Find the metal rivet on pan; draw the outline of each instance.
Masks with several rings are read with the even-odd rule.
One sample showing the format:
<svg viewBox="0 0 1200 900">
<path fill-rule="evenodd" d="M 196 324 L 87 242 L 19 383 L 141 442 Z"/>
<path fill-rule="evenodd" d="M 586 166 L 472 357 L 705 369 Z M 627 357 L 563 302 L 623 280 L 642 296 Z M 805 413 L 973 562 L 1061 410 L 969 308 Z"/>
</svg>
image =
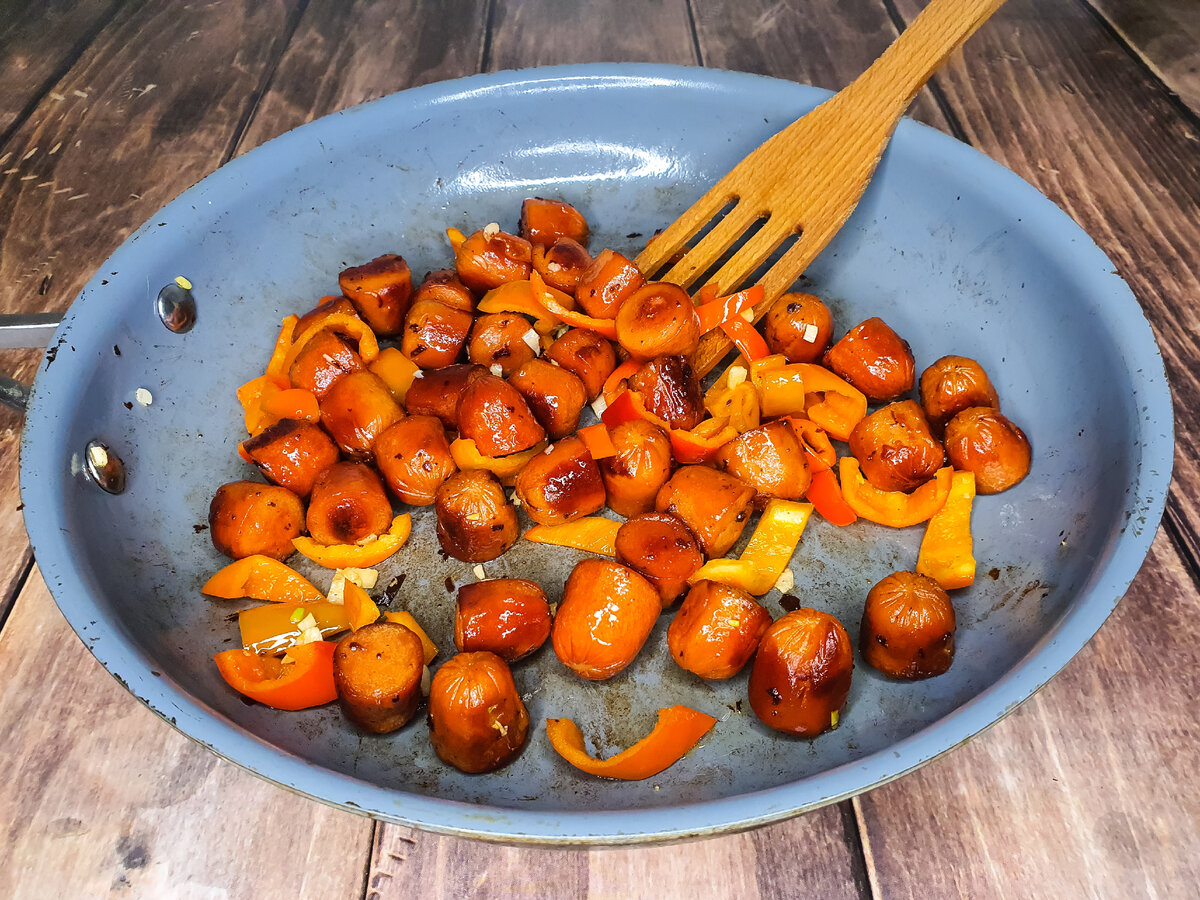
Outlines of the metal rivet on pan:
<svg viewBox="0 0 1200 900">
<path fill-rule="evenodd" d="M 164 325 L 173 333 L 187 333 L 193 326 L 196 319 L 196 303 L 191 290 L 191 282 L 181 276 L 174 281 L 164 286 L 157 295 L 156 308 L 157 312 Z"/>
<path fill-rule="evenodd" d="M 125 466 L 120 458 L 105 444 L 96 440 L 88 442 L 85 452 L 85 465 L 87 473 L 100 488 L 111 494 L 119 494 L 124 491 L 126 484 Z"/>
</svg>

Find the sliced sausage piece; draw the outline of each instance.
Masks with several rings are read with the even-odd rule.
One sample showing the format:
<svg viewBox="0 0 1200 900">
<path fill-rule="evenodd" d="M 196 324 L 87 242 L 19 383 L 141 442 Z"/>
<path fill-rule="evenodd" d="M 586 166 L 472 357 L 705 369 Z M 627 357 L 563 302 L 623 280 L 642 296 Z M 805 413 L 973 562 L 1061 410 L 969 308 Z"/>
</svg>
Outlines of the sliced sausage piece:
<svg viewBox="0 0 1200 900">
<path fill-rule="evenodd" d="M 601 393 L 604 383 L 616 367 L 615 351 L 609 341 L 594 332 L 583 329 L 570 329 L 552 343 L 542 357 L 553 362 L 580 378 L 587 391 L 588 400 L 592 401 Z"/>
<path fill-rule="evenodd" d="M 340 703 L 347 717 L 366 731 L 383 734 L 397 730 L 410 721 L 421 701 L 421 683 L 424 666 L 424 651 L 420 639 L 404 625 L 388 622 L 378 622 L 361 627 L 342 638 L 334 652 L 333 665 L 334 681 Z"/>
<path fill-rule="evenodd" d="M 480 581 L 463 585 L 458 589 L 454 636 L 455 645 L 460 652 L 491 651 L 510 663 L 528 656 L 542 646 L 550 635 L 551 617 L 547 595 L 538 584 L 530 580 L 505 578 Z"/>
<path fill-rule="evenodd" d="M 659 491 L 656 500 L 656 509 L 660 512 L 669 512 L 681 519 L 698 538 L 707 556 L 713 558 L 724 556 L 738 539 L 750 514 L 754 489 L 734 476 L 703 466 L 682 466 Z"/>
<path fill-rule="evenodd" d="M 742 434 L 721 447 L 716 455 L 716 462 L 722 469 L 755 489 L 755 507 L 762 509 L 770 499 L 801 500 L 808 489 L 812 478 L 804 450 L 793 428 L 785 420 L 777 420 Z"/>
<path fill-rule="evenodd" d="M 482 455 L 490 457 L 506 456 L 532 447 L 545 437 L 545 431 L 536 419 L 522 395 L 511 384 L 487 372 L 470 378 L 460 398 L 458 410 L 458 428 L 462 437 L 473 440 Z"/>
<path fill-rule="evenodd" d="M 434 416 L 414 415 L 400 420 L 381 433 L 374 445 L 375 462 L 388 487 L 397 498 L 407 504 L 421 506 L 431 505 L 441 484 L 457 470 L 441 421 Z"/>
<path fill-rule="evenodd" d="M 419 300 L 413 303 L 406 314 L 401 350 L 412 362 L 423 369 L 437 369 L 446 367 L 456 362 L 467 340 L 472 323 L 472 313 L 451 307 L 437 301 Z"/>
<path fill-rule="evenodd" d="M 533 267 L 548 285 L 569 294 L 573 295 L 580 279 L 593 262 L 592 257 L 581 243 L 570 238 L 561 237 L 548 246 L 534 243 L 532 258 Z"/>
<path fill-rule="evenodd" d="M 453 269 L 443 269 L 428 273 L 414 294 L 412 303 L 429 300 L 439 302 L 448 307 L 470 313 L 475 311 L 475 298 L 471 291 L 458 277 L 457 272 Z"/>
<path fill-rule="evenodd" d="M 376 375 L 368 370 L 345 376 L 328 391 L 319 403 L 322 426 L 327 430 L 344 453 L 355 459 L 370 459 L 375 441 L 384 430 L 403 418 L 404 414 L 385 383 Z"/>
<path fill-rule="evenodd" d="M 628 519 L 617 531 L 615 542 L 616 560 L 643 575 L 658 591 L 665 609 L 687 588 L 688 579 L 704 564 L 704 555 L 697 540 L 688 527 L 675 516 L 665 513 L 648 513 Z"/>
<path fill-rule="evenodd" d="M 521 236 L 532 244 L 553 245 L 559 238 L 566 238 L 585 245 L 589 234 L 588 223 L 583 215 L 574 206 L 561 201 L 543 198 L 527 198 L 522 204 L 519 229 Z"/>
<path fill-rule="evenodd" d="M 468 355 L 471 362 L 484 367 L 501 377 L 507 377 L 536 356 L 535 348 L 525 339 L 527 334 L 537 337 L 527 319 L 515 313 L 495 313 L 481 316 L 476 319 L 472 328 L 468 348 Z"/>
<path fill-rule="evenodd" d="M 397 254 L 384 254 L 363 265 L 349 268 L 339 274 L 339 287 L 373 331 L 380 336 L 393 336 L 399 334 L 412 298 L 413 288 L 411 270 L 405 260 Z"/>
<path fill-rule="evenodd" d="M 929 678 L 946 672 L 952 664 L 955 648 L 956 617 L 949 595 L 935 580 L 915 573 L 903 571 L 886 576 L 868 592 L 860 630 L 860 653 L 867 663 L 892 678 L 914 680 Z"/>
<path fill-rule="evenodd" d="M 282 561 L 294 551 L 292 540 L 300 535 L 304 520 L 303 503 L 296 494 L 283 487 L 247 481 L 239 481 L 221 485 L 210 504 L 209 517 L 210 535 L 216 550 L 236 560 L 259 553 Z"/>
<path fill-rule="evenodd" d="M 921 404 L 935 432 L 940 434 L 950 419 L 963 410 L 972 407 L 1000 408 L 998 394 L 982 366 L 971 358 L 950 355 L 940 358 L 922 373 L 919 383 Z"/>
<path fill-rule="evenodd" d="M 943 446 L 933 434 L 922 408 L 911 399 L 887 405 L 859 421 L 849 436 L 850 451 L 859 462 L 863 475 L 874 486 L 885 491 L 911 491 L 932 477 L 942 465 L 945 457 Z"/>
<path fill-rule="evenodd" d="M 630 664 L 644 645 L 661 611 L 661 604 L 658 593 L 646 579 L 629 568 L 608 560 L 588 559 L 579 563 L 568 578 L 552 630 L 552 641 L 555 652 L 564 665 L 587 680 L 604 680 L 620 672 Z"/>
<path fill-rule="evenodd" d="M 509 376 L 508 381 L 526 400 L 531 410 L 550 438 L 555 440 L 574 433 L 577 429 L 582 411 L 587 402 L 587 393 L 583 382 L 569 371 L 540 358 L 532 358 Z"/>
<path fill-rule="evenodd" d="M 784 295 L 771 306 L 764 318 L 764 337 L 769 348 L 773 354 L 783 354 L 789 363 L 817 363 L 829 346 L 833 329 L 832 316 L 827 306 L 818 298 L 810 294 L 800 293 L 790 293 Z"/>
<path fill-rule="evenodd" d="M 948 456 L 955 469 L 974 472 L 978 494 L 993 494 L 1006 490 L 1022 480 L 1029 472 L 1032 458 L 1030 442 L 1022 430 L 998 410 L 986 407 L 972 407 L 958 413 L 946 427 L 945 445 Z"/>
<path fill-rule="evenodd" d="M 515 759 L 526 740 L 529 717 L 518 693 L 509 666 L 495 654 L 483 651 L 456 655 L 442 665 L 432 679 L 428 719 L 431 743 L 440 760 L 466 773 L 493 772 Z"/>
<path fill-rule="evenodd" d="M 515 507 L 508 500 L 503 488 L 491 473 L 482 469 L 456 472 L 442 484 L 435 496 L 435 508 L 437 519 L 437 533 L 440 545 L 448 555 L 467 562 L 476 563 L 492 560 L 504 553 L 518 539 L 519 531 Z"/>
<path fill-rule="evenodd" d="M 516 493 L 524 505 L 526 512 L 533 521 L 547 525 L 569 522 L 600 510 L 605 504 L 605 489 L 596 463 L 582 440 L 575 435 L 563 439 L 532 458 L 522 469 L 516 478 Z"/>
<path fill-rule="evenodd" d="M 705 418 L 702 393 L 691 365 L 683 356 L 661 356 L 646 362 L 630 379 L 630 388 L 640 393 L 647 410 L 665 421 L 674 429 L 692 430 Z"/>
<path fill-rule="evenodd" d="M 609 433 L 617 454 L 598 461 L 606 492 L 608 507 L 622 516 L 631 517 L 654 510 L 655 500 L 660 490 L 670 477 L 672 462 L 671 445 L 667 435 L 660 427 L 641 419 L 635 419 L 620 424 Z"/>
<path fill-rule="evenodd" d="M 482 367 L 469 364 L 460 364 L 423 372 L 420 378 L 414 378 L 405 399 L 406 410 L 411 416 L 429 415 L 437 417 L 447 429 L 457 430 L 459 401 L 470 380 L 488 371 Z"/>
<path fill-rule="evenodd" d="M 317 334 L 304 346 L 290 368 L 288 376 L 292 386 L 311 391 L 320 401 L 336 382 L 346 375 L 365 370 L 365 366 L 357 352 L 343 336 L 328 330 Z"/>
<path fill-rule="evenodd" d="M 306 518 L 307 530 L 314 540 L 327 545 L 356 543 L 373 535 L 378 536 L 388 532 L 392 521 L 392 508 L 379 475 L 366 464 L 352 462 L 342 462 L 329 467 L 319 476 L 314 484 Z"/>
<path fill-rule="evenodd" d="M 455 266 L 459 277 L 466 286 L 475 292 L 483 293 L 507 282 L 528 279 L 532 268 L 532 248 L 529 240 L 504 232 L 485 229 L 470 234 L 455 252 Z"/>
<path fill-rule="evenodd" d="M 873 317 L 855 326 L 825 354 L 824 361 L 826 365 L 872 400 L 878 402 L 891 401 L 912 390 L 915 379 L 915 361 L 908 343 L 878 317 Z"/>
<path fill-rule="evenodd" d="M 618 342 L 636 359 L 650 359 L 661 356 L 690 356 L 696 349 L 700 336 L 700 323 L 690 296 L 679 286 L 665 282 L 653 282 L 645 285 L 630 296 L 621 306 L 615 321 Z"/>
<path fill-rule="evenodd" d="M 703 580 L 692 587 L 668 629 L 667 640 L 671 655 L 681 667 L 707 680 L 727 679 L 737 674 L 753 656 L 764 633 L 772 622 L 770 613 L 747 592 L 721 583 Z"/>
<path fill-rule="evenodd" d="M 340 457 L 338 449 L 326 432 L 316 425 L 303 420 L 283 419 L 243 443 L 242 448 L 268 480 L 289 489 L 301 497 L 307 497 L 320 473 L 337 462 Z"/>
<path fill-rule="evenodd" d="M 645 284 L 644 276 L 634 263 L 621 254 L 605 248 L 582 274 L 576 285 L 575 296 L 578 303 L 590 317 L 605 319 L 615 319 L 622 305 Z"/>
</svg>

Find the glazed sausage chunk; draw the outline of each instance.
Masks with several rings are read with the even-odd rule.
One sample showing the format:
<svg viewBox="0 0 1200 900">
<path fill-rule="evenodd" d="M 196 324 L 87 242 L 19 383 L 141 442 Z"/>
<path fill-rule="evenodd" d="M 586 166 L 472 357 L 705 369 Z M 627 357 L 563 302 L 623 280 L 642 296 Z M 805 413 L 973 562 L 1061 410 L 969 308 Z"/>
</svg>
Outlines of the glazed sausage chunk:
<svg viewBox="0 0 1200 900">
<path fill-rule="evenodd" d="M 727 679 L 737 674 L 755 653 L 762 635 L 771 624 L 770 613 L 748 593 L 740 589 L 712 581 L 702 580 L 692 587 L 668 629 L 668 647 L 674 659 L 682 668 L 707 680 Z"/>
<path fill-rule="evenodd" d="M 817 363 L 830 344 L 833 326 L 831 313 L 826 305 L 818 298 L 810 294 L 790 293 L 783 296 L 772 305 L 764 318 L 764 337 L 769 348 L 773 354 L 783 354 L 789 363 Z"/>
<path fill-rule="evenodd" d="M 751 486 L 755 491 L 754 505 L 761 509 L 771 499 L 800 500 L 807 491 L 812 479 L 805 453 L 795 431 L 786 420 L 777 420 L 746 432 L 721 447 L 716 456 L 717 464 L 725 471 Z"/>
<path fill-rule="evenodd" d="M 551 619 L 548 598 L 540 586 L 526 579 L 493 579 L 466 584 L 458 589 L 454 636 L 455 645 L 460 652 L 491 651 L 510 663 L 528 656 L 542 646 L 550 635 Z"/>
<path fill-rule="evenodd" d="M 412 303 L 406 315 L 400 350 L 415 364 L 423 369 L 440 369 L 456 362 L 467 340 L 473 321 L 471 312 L 451 307 L 441 302 L 428 300 L 417 300 Z"/>
<path fill-rule="evenodd" d="M 400 420 L 381 433 L 374 446 L 376 464 L 388 487 L 399 500 L 410 505 L 425 506 L 433 504 L 437 488 L 457 470 L 441 421 L 433 416 L 413 415 Z"/>
<path fill-rule="evenodd" d="M 634 263 L 621 254 L 605 248 L 582 274 L 576 285 L 575 296 L 580 306 L 590 317 L 613 320 L 624 303 L 645 284 L 644 276 Z"/>
<path fill-rule="evenodd" d="M 754 489 L 734 476 L 703 466 L 686 466 L 679 468 L 656 496 L 656 509 L 660 512 L 669 512 L 681 519 L 698 538 L 707 556 L 711 558 L 721 557 L 732 547 L 740 535 L 750 514 Z"/>
<path fill-rule="evenodd" d="M 532 447 L 545 437 L 545 431 L 518 390 L 502 379 L 489 373 L 471 377 L 460 398 L 458 410 L 458 428 L 462 437 L 473 440 L 482 455 L 490 457 L 506 456 Z"/>
<path fill-rule="evenodd" d="M 592 257 L 581 243 L 570 238 L 556 239 L 550 246 L 534 243 L 532 261 L 533 267 L 548 285 L 569 294 L 574 295 L 579 281 L 593 262 Z"/>
<path fill-rule="evenodd" d="M 313 488 L 306 519 L 307 530 L 314 540 L 326 545 L 355 543 L 374 535 L 382 535 L 389 530 L 392 520 L 391 506 L 379 475 L 364 463 L 340 462 L 326 469 L 317 479 Z"/>
<path fill-rule="evenodd" d="M 471 291 L 458 277 L 457 272 L 453 269 L 444 269 L 429 272 L 414 294 L 412 300 L 413 304 L 422 301 L 436 301 L 450 308 L 470 313 L 475 311 L 475 298 Z"/>
<path fill-rule="evenodd" d="M 474 378 L 487 372 L 483 367 L 467 364 L 458 364 L 439 369 L 423 372 L 422 377 L 413 379 L 405 399 L 405 406 L 408 413 L 413 416 L 427 415 L 437 417 L 446 428 L 457 430 L 459 401 L 468 384 Z"/>
<path fill-rule="evenodd" d="M 435 497 L 438 539 L 443 550 L 454 558 L 473 563 L 489 561 L 499 556 L 515 543 L 519 533 L 516 509 L 508 500 L 503 488 L 491 473 L 482 469 L 456 472 L 438 488 Z"/>
<path fill-rule="evenodd" d="M 630 296 L 620 307 L 615 322 L 618 341 L 634 358 L 649 359 L 660 356 L 690 356 L 696 349 L 700 336 L 700 323 L 690 296 L 681 287 L 665 282 L 653 282 L 645 285 Z"/>
<path fill-rule="evenodd" d="M 410 268 L 404 259 L 396 254 L 384 254 L 363 265 L 345 269 L 339 276 L 339 285 L 343 293 L 353 304 L 361 316 L 378 336 L 393 336 L 400 333 L 413 293 L 412 276 Z"/>
<path fill-rule="evenodd" d="M 334 681 L 340 703 L 348 718 L 365 730 L 374 733 L 388 733 L 399 729 L 411 719 L 422 698 L 420 687 L 424 665 L 424 651 L 420 639 L 404 625 L 388 622 L 378 622 L 357 629 L 340 640 L 334 653 Z"/>
<path fill-rule="evenodd" d="M 307 421 L 284 419 L 242 443 L 242 448 L 263 474 L 272 482 L 287 488 L 301 497 L 307 497 L 320 473 L 338 461 L 340 456 L 337 446 L 321 428 Z"/>
<path fill-rule="evenodd" d="M 316 334 L 301 350 L 289 370 L 288 377 L 294 387 L 307 389 L 320 400 L 344 376 L 365 370 L 365 366 L 357 352 L 342 335 L 327 330 Z"/>
<path fill-rule="evenodd" d="M 574 374 L 543 359 L 533 357 L 510 376 L 508 382 L 518 390 L 525 399 L 534 415 L 551 439 L 555 440 L 574 433 L 577 428 L 583 408 L 587 402 L 587 393 L 583 382 Z"/>
<path fill-rule="evenodd" d="M 431 681 L 428 721 L 432 746 L 441 760 L 464 772 L 473 774 L 494 771 L 515 759 L 526 740 L 529 717 L 518 693 L 509 666 L 495 654 L 483 651 L 456 655 L 442 665 Z"/>
<path fill-rule="evenodd" d="M 543 198 L 527 198 L 522 204 L 519 228 L 521 236 L 532 244 L 551 245 L 560 239 L 566 238 L 584 245 L 588 241 L 589 228 L 585 217 L 573 206 L 561 201 Z"/>
<path fill-rule="evenodd" d="M 352 303 L 344 296 L 323 297 L 321 301 L 315 308 L 300 316 L 294 328 L 293 335 L 293 341 L 312 325 L 324 320 L 333 315 L 347 315 L 358 317 L 358 312 Z"/>
<path fill-rule="evenodd" d="M 471 331 L 468 353 L 471 362 L 484 367 L 506 378 L 536 356 L 535 350 L 525 339 L 526 334 L 538 338 L 529 323 L 523 316 L 513 313 L 497 313 L 480 316 L 476 319 Z"/>
<path fill-rule="evenodd" d="M 999 409 L 999 398 L 995 389 L 982 366 L 973 359 L 960 356 L 943 356 L 922 373 L 919 384 L 921 403 L 932 426 L 940 433 L 947 422 L 959 412 L 970 407 L 988 407 Z"/>
<path fill-rule="evenodd" d="M 598 461 L 607 496 L 607 503 L 612 510 L 622 516 L 631 517 L 653 510 L 656 497 L 671 475 L 672 456 L 669 438 L 660 427 L 641 419 L 635 419 L 620 424 L 609 433 L 617 454 Z"/>
<path fill-rule="evenodd" d="M 1019 482 L 1028 474 L 1031 464 L 1031 447 L 1028 439 L 1022 430 L 996 409 L 984 407 L 972 407 L 958 413 L 946 427 L 945 438 L 946 451 L 955 470 L 974 472 L 978 494 L 993 494 L 1006 490 Z"/>
<path fill-rule="evenodd" d="M 631 568 L 648 580 L 658 591 L 665 609 L 686 589 L 688 580 L 704 563 L 704 555 L 695 537 L 683 522 L 674 516 L 666 513 L 649 513 L 629 518 L 618 530 L 615 540 L 616 561 Z"/>
<path fill-rule="evenodd" d="M 866 662 L 890 677 L 908 680 L 924 679 L 942 674 L 949 669 L 954 657 L 956 617 L 949 595 L 935 580 L 911 572 L 901 571 L 888 576 L 873 587 L 867 597 L 860 630 L 860 652 Z"/>
<path fill-rule="evenodd" d="M 825 354 L 826 365 L 873 401 L 881 402 L 893 400 L 911 390 L 915 379 L 915 362 L 909 345 L 879 317 L 873 317 L 854 327 Z"/>
<path fill-rule="evenodd" d="M 522 469 L 516 478 L 516 492 L 531 519 L 540 524 L 550 525 L 566 523 L 595 512 L 604 507 L 606 495 L 598 467 L 581 438 L 572 436 L 563 439 L 532 458 Z"/>
<path fill-rule="evenodd" d="M 292 540 L 300 535 L 304 520 L 303 503 L 296 494 L 283 487 L 247 481 L 239 481 L 221 485 L 210 504 L 209 517 L 210 536 L 217 551 L 234 559 L 260 554 L 281 560 L 293 553 Z"/>
<path fill-rule="evenodd" d="M 553 342 L 543 355 L 548 360 L 577 376 L 584 383 L 589 401 L 594 400 L 601 392 L 606 380 L 616 367 L 616 357 L 611 343 L 596 333 L 583 329 L 571 329 Z"/>
<path fill-rule="evenodd" d="M 705 417 L 702 395 L 691 364 L 683 356 L 662 356 L 647 362 L 630 379 L 630 388 L 640 393 L 647 410 L 665 421 L 673 428 L 688 430 L 696 427 Z"/>
<path fill-rule="evenodd" d="M 455 263 L 457 273 L 462 282 L 471 290 L 482 293 L 497 287 L 507 282 L 528 279 L 532 268 L 532 248 L 530 242 L 520 237 L 497 230 L 485 229 L 472 233 L 457 249 Z"/>
<path fill-rule="evenodd" d="M 932 477 L 944 462 L 944 452 L 941 442 L 934 436 L 923 411 L 915 401 L 907 400 L 888 405 L 865 417 L 853 429 L 849 438 L 849 446 L 867 480 L 880 490 L 909 492 Z"/>
<path fill-rule="evenodd" d="M 353 459 L 370 459 L 374 442 L 384 430 L 403 418 L 404 414 L 385 383 L 376 375 L 368 370 L 344 376 L 320 400 L 321 423 L 345 453 Z"/>
</svg>

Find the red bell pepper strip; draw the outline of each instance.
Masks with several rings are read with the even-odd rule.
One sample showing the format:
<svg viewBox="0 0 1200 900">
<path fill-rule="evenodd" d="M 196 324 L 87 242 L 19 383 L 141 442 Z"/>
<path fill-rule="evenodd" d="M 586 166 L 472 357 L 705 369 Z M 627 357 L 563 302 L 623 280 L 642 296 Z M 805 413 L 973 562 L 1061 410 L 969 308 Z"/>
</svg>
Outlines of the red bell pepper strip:
<svg viewBox="0 0 1200 900">
<path fill-rule="evenodd" d="M 762 285 L 755 285 L 748 289 L 698 305 L 696 311 L 700 321 L 701 334 L 706 333 L 720 326 L 745 310 L 753 307 L 764 299 L 764 289 Z"/>
<path fill-rule="evenodd" d="M 611 430 L 624 422 L 640 418 L 652 423 L 669 432 L 669 424 L 646 409 L 643 399 L 636 391 L 624 390 L 612 403 L 608 405 L 601 417 L 602 422 Z"/>
<path fill-rule="evenodd" d="M 806 494 L 807 499 L 825 519 L 835 525 L 842 526 L 854 523 L 858 516 L 845 500 L 836 477 L 830 468 L 813 471 L 811 483 Z"/>
<path fill-rule="evenodd" d="M 216 655 L 214 659 L 223 678 L 234 690 L 267 706 L 284 710 L 298 710 L 323 705 L 338 699 L 333 677 L 333 659 L 336 642 L 318 641 L 289 648 L 287 656 L 292 662 L 286 662 L 274 657 L 265 657 L 241 648 L 230 649 Z"/>
<path fill-rule="evenodd" d="M 837 462 L 836 454 L 828 435 L 822 427 L 807 419 L 788 417 L 788 421 L 805 451 L 810 470 L 814 472 L 831 469 Z"/>
<path fill-rule="evenodd" d="M 606 402 L 610 402 L 621 391 L 621 382 L 626 381 L 635 374 L 642 365 L 641 361 L 634 359 L 629 359 L 617 366 L 605 381 L 602 390 L 602 394 Z"/>
<path fill-rule="evenodd" d="M 530 273 L 530 282 L 533 288 L 535 300 L 552 316 L 569 325 L 598 333 L 610 340 L 616 340 L 616 331 L 615 320 L 593 318 L 582 313 L 566 309 L 555 297 L 538 272 L 535 270 Z"/>
<path fill-rule="evenodd" d="M 739 316 L 734 317 L 720 323 L 720 328 L 748 361 L 752 362 L 770 355 L 768 346 L 759 332 L 748 322 Z"/>
<path fill-rule="evenodd" d="M 723 445 L 738 437 L 738 431 L 730 425 L 727 417 L 706 420 L 692 430 L 671 429 L 670 438 L 673 458 L 683 465 L 698 464 L 711 461 Z"/>
</svg>

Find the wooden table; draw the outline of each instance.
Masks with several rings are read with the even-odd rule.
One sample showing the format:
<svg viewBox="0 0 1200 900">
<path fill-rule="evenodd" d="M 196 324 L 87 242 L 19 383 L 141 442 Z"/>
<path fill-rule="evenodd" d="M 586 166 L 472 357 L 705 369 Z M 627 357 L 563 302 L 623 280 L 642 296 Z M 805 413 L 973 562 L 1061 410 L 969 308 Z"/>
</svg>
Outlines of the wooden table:
<svg viewBox="0 0 1200 900">
<path fill-rule="evenodd" d="M 987 733 L 907 778 L 849 801 L 755 832 L 665 847 L 584 851 L 518 849 L 434 836 L 336 811 L 271 786 L 190 743 L 133 700 L 91 659 L 52 603 L 27 547 L 17 493 L 18 417 L 0 412 L 0 670 L 6 675 L 0 710 L 6 776 L 0 789 L 0 897 L 277 897 L 673 897 L 1046 896 L 1195 896 L 1200 887 L 1200 756 L 1196 749 L 1200 656 L 1200 104 L 1200 7 L 1187 0 L 1011 0 L 919 98 L 912 112 L 1013 169 L 1067 210 L 1105 248 L 1155 326 L 1175 394 L 1178 448 L 1168 509 L 1144 568 L 1120 607 L 1092 642 L 1048 687 Z M 47 0 L 37 3 L 0 2 L 0 312 L 62 311 L 111 250 L 161 205 L 232 157 L 290 128 L 337 109 L 417 84 L 491 70 L 571 62 L 644 60 L 747 70 L 837 89 L 862 70 L 917 12 L 918 0 L 710 2 L 706 0 L 471 0 L 364 2 L 345 0 Z M 39 354 L 3 351 L 0 369 L 30 380 Z"/>
</svg>

